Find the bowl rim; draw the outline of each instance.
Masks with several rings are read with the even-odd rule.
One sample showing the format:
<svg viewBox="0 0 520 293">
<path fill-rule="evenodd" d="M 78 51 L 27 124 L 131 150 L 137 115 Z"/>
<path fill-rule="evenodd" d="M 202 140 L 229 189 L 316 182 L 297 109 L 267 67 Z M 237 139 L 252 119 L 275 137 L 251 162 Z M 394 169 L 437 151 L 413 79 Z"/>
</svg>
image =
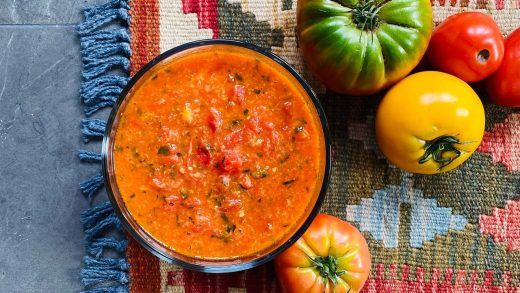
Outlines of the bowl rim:
<svg viewBox="0 0 520 293">
<path fill-rule="evenodd" d="M 332 160 L 331 156 L 332 150 L 331 137 L 325 113 L 317 96 L 310 86 L 295 69 L 280 57 L 256 45 L 242 41 L 219 39 L 207 39 L 185 43 L 168 50 L 158 55 L 140 69 L 128 82 L 119 95 L 108 118 L 102 143 L 102 171 L 107 194 L 115 212 L 121 221 L 123 227 L 138 243 L 158 258 L 169 263 L 191 270 L 210 273 L 225 273 L 241 271 L 261 265 L 270 261 L 297 241 L 307 229 L 319 212 L 331 180 L 332 166 Z M 319 117 L 324 138 L 325 150 L 325 157 L 323 178 L 321 187 L 315 203 L 308 216 L 303 223 L 288 240 L 268 253 L 257 258 L 245 262 L 220 265 L 204 265 L 192 263 L 165 254 L 149 242 L 137 231 L 132 227 L 118 203 L 110 181 L 108 151 L 111 141 L 110 134 L 121 105 L 133 87 L 140 79 L 144 75 L 157 64 L 171 56 L 186 50 L 210 45 L 223 45 L 236 46 L 254 51 L 267 57 L 280 65 L 294 77 L 309 97 Z"/>
</svg>

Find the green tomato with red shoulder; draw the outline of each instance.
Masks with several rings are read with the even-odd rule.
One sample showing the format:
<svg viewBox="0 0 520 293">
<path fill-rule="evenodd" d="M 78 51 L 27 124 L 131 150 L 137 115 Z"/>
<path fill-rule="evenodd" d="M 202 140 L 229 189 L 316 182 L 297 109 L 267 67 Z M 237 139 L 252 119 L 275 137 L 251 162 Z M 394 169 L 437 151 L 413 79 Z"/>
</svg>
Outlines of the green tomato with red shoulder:
<svg viewBox="0 0 520 293">
<path fill-rule="evenodd" d="M 311 69 L 324 84 L 328 88 L 336 92 L 354 95 L 372 94 L 390 86 L 406 76 L 419 62 L 426 51 L 433 30 L 432 10 L 430 0 L 299 0 L 297 8 L 297 37 L 305 60 Z"/>
</svg>

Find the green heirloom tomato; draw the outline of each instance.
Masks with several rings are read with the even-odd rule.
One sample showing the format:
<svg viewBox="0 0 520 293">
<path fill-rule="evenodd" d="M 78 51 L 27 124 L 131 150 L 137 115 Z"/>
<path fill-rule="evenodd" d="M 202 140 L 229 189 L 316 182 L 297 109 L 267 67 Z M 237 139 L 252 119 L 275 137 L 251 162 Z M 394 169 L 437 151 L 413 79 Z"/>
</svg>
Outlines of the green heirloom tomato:
<svg viewBox="0 0 520 293">
<path fill-rule="evenodd" d="M 327 87 L 336 92 L 357 95 L 372 94 L 395 83 L 404 77 L 418 64 L 425 52 L 432 32 L 433 22 L 430 0 L 383 0 L 379 1 L 337 0 L 299 0 L 297 11 L 297 35 L 305 59 L 311 69 Z"/>
</svg>

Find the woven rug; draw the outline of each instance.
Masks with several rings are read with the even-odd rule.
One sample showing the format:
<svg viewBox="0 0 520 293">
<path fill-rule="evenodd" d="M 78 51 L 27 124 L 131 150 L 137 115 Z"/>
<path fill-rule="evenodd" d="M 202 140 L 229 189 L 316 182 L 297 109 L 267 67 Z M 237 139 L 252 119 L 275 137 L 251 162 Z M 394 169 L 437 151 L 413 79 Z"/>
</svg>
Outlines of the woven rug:
<svg viewBox="0 0 520 293">
<path fill-rule="evenodd" d="M 377 148 L 374 136 L 374 114 L 380 96 L 354 98 L 327 93 L 307 70 L 298 50 L 294 33 L 296 0 L 131 0 L 114 0 L 102 5 L 85 8 L 85 22 L 78 27 L 82 48 L 84 67 L 81 95 L 87 118 L 81 122 L 86 142 L 101 138 L 104 132 L 106 113 L 98 110 L 112 106 L 130 76 L 157 54 L 188 41 L 210 38 L 236 39 L 254 43 L 279 55 L 293 65 L 312 85 L 319 94 L 330 124 L 334 148 L 333 179 L 321 211 L 352 222 L 362 231 L 368 241 L 373 259 L 373 268 L 363 292 L 520 292 L 520 111 L 492 105 L 477 84 L 476 90 L 485 103 L 486 117 L 486 131 L 483 142 L 477 152 L 462 166 L 448 173 L 430 176 L 410 174 L 389 165 Z M 158 260 L 129 237 L 125 239 L 113 231 L 122 228 L 109 203 L 101 203 L 84 212 L 81 218 L 85 228 L 87 246 L 81 278 L 88 292 L 274 292 L 279 290 L 271 264 L 243 272 L 228 274 L 203 274 L 182 269 Z M 441 0 L 432 2 L 436 24 L 452 14 L 467 10 L 480 11 L 492 15 L 506 35 L 520 25 L 520 0 Z M 91 199 L 102 186 L 102 173 L 94 173 L 92 177 L 81 183 L 82 192 Z M 80 154 L 81 161 L 98 163 L 102 157 L 90 143 Z"/>
</svg>

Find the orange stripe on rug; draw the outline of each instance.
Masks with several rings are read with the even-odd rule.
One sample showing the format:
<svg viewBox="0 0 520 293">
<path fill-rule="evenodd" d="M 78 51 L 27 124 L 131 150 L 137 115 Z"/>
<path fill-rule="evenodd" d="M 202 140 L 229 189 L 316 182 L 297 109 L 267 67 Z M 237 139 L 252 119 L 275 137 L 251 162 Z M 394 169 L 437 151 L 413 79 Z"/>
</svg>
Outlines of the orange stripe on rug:
<svg viewBox="0 0 520 293">
<path fill-rule="evenodd" d="M 159 10 L 159 5 L 158 0 L 133 0 L 131 3 L 131 8 L 130 12 L 131 18 L 131 24 L 130 28 L 131 36 L 131 48 L 132 52 L 130 74 L 133 75 L 144 65 L 160 53 L 159 45 L 160 43 Z"/>
</svg>

